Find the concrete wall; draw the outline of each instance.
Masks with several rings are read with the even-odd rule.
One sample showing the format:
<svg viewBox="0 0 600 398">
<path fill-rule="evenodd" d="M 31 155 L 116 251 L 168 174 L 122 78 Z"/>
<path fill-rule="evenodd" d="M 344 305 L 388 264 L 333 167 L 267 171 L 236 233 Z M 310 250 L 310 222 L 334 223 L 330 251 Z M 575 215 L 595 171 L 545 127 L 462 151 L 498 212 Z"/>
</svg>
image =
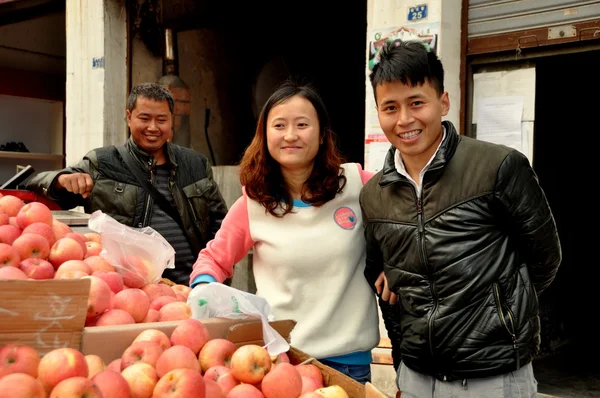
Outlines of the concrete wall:
<svg viewBox="0 0 600 398">
<path fill-rule="evenodd" d="M 67 0 L 66 6 L 67 24 L 67 90 L 66 125 L 66 164 L 70 165 L 77 162 L 91 149 L 107 145 L 124 143 L 126 136 L 125 108 L 127 92 L 127 33 L 125 0 L 112 0 L 84 2 L 77 0 Z"/>
</svg>

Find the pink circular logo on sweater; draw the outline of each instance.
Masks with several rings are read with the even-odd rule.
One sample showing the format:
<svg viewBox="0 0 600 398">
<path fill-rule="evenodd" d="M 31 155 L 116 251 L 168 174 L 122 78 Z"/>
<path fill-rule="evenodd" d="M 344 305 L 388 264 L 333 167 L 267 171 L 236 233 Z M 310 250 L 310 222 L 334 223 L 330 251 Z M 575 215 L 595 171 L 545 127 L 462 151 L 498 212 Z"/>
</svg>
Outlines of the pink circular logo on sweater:
<svg viewBox="0 0 600 398">
<path fill-rule="evenodd" d="M 348 230 L 353 229 L 357 222 L 357 217 L 353 210 L 348 207 L 339 207 L 334 213 L 334 219 L 337 224 L 344 229 Z"/>
</svg>

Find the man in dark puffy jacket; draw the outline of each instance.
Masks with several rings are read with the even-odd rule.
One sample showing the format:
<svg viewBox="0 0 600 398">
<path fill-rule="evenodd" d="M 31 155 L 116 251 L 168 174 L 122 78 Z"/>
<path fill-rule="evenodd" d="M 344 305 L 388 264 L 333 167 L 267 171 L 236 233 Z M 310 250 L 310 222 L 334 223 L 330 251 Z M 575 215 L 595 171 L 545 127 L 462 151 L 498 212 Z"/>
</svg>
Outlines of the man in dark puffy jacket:
<svg viewBox="0 0 600 398">
<path fill-rule="evenodd" d="M 394 347 L 395 360 L 402 359 L 396 380 L 403 397 L 533 397 L 537 389 L 530 361 L 539 350 L 540 330 L 537 296 L 553 281 L 561 260 L 561 251 L 554 218 L 528 159 L 520 152 L 507 147 L 460 136 L 450 122 L 441 120 L 449 111 L 449 97 L 443 86 L 443 67 L 438 57 L 419 42 L 389 43 L 382 51 L 370 77 L 375 95 L 380 126 L 392 145 L 386 157 L 383 169 L 364 186 L 360 199 L 364 217 L 367 252 L 366 278 L 376 286 L 382 300 L 398 301 L 398 307 L 382 305 L 383 317 Z"/>
<path fill-rule="evenodd" d="M 166 269 L 163 276 L 179 284 L 188 284 L 192 266 L 199 252 L 218 230 L 227 211 L 227 207 L 213 178 L 210 164 L 203 154 L 176 145 L 169 142 L 173 135 L 172 127 L 174 106 L 173 96 L 166 88 L 154 83 L 143 83 L 133 88 L 129 96 L 126 113 L 131 136 L 124 146 L 119 148 L 112 146 L 94 149 L 75 165 L 59 171 L 41 173 L 32 179 L 26 188 L 57 202 L 64 210 L 83 205 L 87 214 L 99 209 L 123 224 L 134 227 L 150 226 L 162 235 L 175 249 L 175 269 Z M 162 206 L 142 185 L 122 155 L 128 158 L 132 165 L 138 169 L 140 176 L 149 181 L 166 200 Z"/>
</svg>

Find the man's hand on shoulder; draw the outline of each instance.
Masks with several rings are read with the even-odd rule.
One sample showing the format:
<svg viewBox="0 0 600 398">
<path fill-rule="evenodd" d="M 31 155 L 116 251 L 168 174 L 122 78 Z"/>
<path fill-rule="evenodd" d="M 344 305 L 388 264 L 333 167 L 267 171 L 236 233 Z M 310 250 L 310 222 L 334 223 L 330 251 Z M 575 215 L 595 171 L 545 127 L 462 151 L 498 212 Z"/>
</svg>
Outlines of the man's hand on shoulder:
<svg viewBox="0 0 600 398">
<path fill-rule="evenodd" d="M 83 198 L 87 198 L 90 194 L 94 184 L 92 179 L 90 175 L 86 173 L 73 173 L 71 174 L 63 174 L 59 176 L 56 182 L 56 188 L 61 188 L 65 189 L 69 192 L 76 194 L 80 194 Z"/>
</svg>

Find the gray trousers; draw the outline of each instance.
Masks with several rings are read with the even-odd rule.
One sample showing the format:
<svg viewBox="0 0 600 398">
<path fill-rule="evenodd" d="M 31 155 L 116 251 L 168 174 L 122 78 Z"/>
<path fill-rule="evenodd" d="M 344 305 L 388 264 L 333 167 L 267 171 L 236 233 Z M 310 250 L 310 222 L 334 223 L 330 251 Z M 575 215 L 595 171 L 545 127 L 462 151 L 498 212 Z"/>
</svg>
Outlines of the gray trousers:
<svg viewBox="0 0 600 398">
<path fill-rule="evenodd" d="M 433 377 L 419 373 L 408 368 L 402 363 L 399 369 L 396 382 L 403 398 L 485 398 L 535 398 L 537 394 L 537 382 L 533 373 L 533 369 L 530 363 L 513 372 L 493 377 L 462 380 L 451 382 L 442 382 Z"/>
</svg>

